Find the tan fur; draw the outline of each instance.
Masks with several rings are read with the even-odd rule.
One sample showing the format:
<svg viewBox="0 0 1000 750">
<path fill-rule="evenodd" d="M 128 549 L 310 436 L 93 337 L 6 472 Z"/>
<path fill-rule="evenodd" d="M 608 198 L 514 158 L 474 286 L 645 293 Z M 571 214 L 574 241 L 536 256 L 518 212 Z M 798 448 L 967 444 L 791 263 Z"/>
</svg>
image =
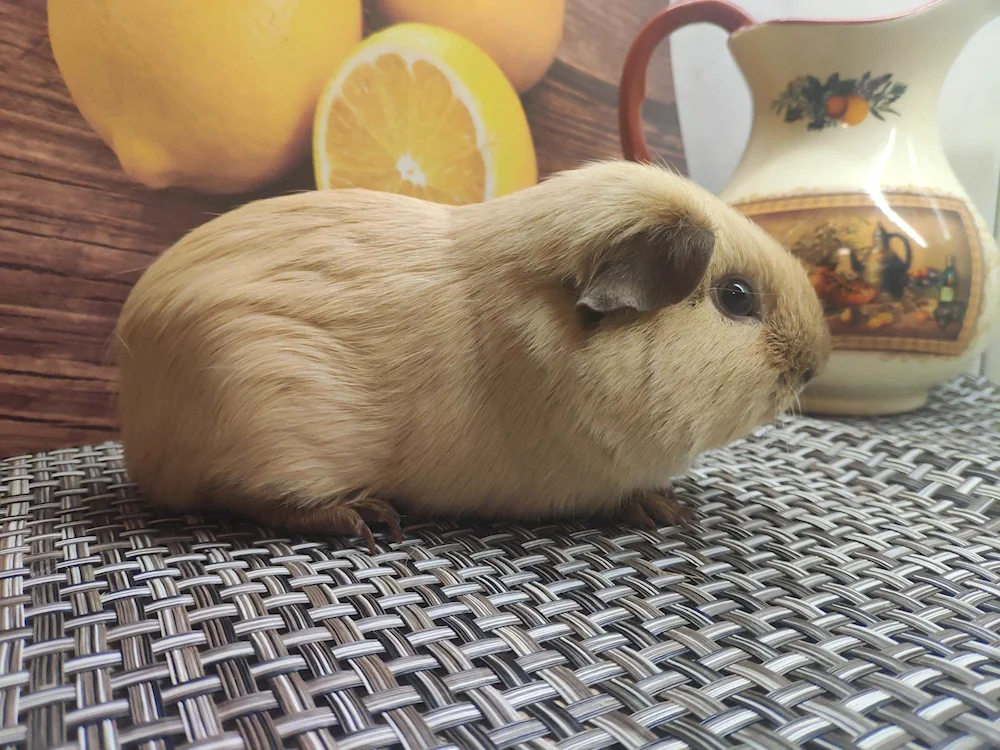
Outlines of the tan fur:
<svg viewBox="0 0 1000 750">
<path fill-rule="evenodd" d="M 453 208 L 393 195 L 356 190 L 320 191 L 258 201 L 220 217 L 185 236 L 148 270 L 127 300 L 119 325 L 120 415 L 129 471 L 149 497 L 179 509 L 212 503 L 267 518 L 329 503 L 361 489 L 418 511 L 532 519 L 599 512 L 617 506 L 627 494 L 662 486 L 703 451 L 732 441 L 791 406 L 800 383 L 795 373 L 823 367 L 830 344 L 818 302 L 799 263 L 757 227 L 697 186 L 657 167 L 607 161 L 556 176 L 535 187 L 482 204 Z M 614 316 L 592 329 L 582 324 L 575 305 L 579 289 L 617 237 L 680 220 L 712 229 L 717 239 L 709 270 L 691 298 L 651 313 Z M 707 292 L 712 283 L 730 272 L 750 277 L 763 293 L 763 321 L 735 321 L 721 315 Z"/>
</svg>

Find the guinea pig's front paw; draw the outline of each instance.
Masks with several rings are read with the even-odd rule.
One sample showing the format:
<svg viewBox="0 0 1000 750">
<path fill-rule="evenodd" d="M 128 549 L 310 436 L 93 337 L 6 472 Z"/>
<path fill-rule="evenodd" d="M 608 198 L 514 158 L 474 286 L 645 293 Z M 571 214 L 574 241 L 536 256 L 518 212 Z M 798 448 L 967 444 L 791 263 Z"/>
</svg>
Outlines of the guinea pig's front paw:
<svg viewBox="0 0 1000 750">
<path fill-rule="evenodd" d="M 376 543 L 369 524 L 383 523 L 389 527 L 395 541 L 399 543 L 403 538 L 399 514 L 390 503 L 380 498 L 363 493 L 351 496 L 336 498 L 317 508 L 288 510 L 280 524 L 292 531 L 327 534 L 337 536 L 360 536 L 364 537 L 371 552 L 376 553 Z"/>
<path fill-rule="evenodd" d="M 627 522 L 643 528 L 652 530 L 660 526 L 670 525 L 677 526 L 687 529 L 691 527 L 696 519 L 697 515 L 695 511 L 667 495 L 650 492 L 634 494 L 625 500 L 622 507 L 622 517 Z"/>
</svg>

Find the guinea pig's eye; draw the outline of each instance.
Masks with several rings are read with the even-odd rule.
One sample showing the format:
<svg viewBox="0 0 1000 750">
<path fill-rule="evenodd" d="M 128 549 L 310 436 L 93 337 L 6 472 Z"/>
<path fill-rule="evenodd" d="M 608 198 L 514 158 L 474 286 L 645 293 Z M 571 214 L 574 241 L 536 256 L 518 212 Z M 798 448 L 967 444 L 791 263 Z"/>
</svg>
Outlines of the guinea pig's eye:
<svg viewBox="0 0 1000 750">
<path fill-rule="evenodd" d="M 732 276 L 721 279 L 712 289 L 713 301 L 722 313 L 733 318 L 746 318 L 757 317 L 759 310 L 759 295 L 752 283 L 743 277 Z"/>
</svg>

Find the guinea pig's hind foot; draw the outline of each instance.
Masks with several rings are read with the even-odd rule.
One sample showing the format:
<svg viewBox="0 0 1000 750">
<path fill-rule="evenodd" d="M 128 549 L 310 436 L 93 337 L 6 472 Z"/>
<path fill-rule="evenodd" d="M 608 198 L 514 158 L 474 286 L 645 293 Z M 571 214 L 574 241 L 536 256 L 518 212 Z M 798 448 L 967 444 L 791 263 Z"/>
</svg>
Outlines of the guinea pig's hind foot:
<svg viewBox="0 0 1000 750">
<path fill-rule="evenodd" d="M 383 499 L 362 492 L 334 499 L 318 507 L 304 509 L 299 507 L 290 508 L 283 513 L 279 523 L 290 531 L 326 534 L 336 536 L 363 536 L 372 554 L 377 551 L 376 543 L 369 524 L 382 523 L 389 527 L 395 542 L 402 542 L 403 538 L 399 514 L 393 506 Z"/>
<path fill-rule="evenodd" d="M 653 530 L 661 526 L 669 525 L 681 527 L 687 529 L 692 526 L 697 516 L 695 511 L 669 496 L 664 494 L 649 492 L 635 494 L 624 501 L 621 510 L 622 517 L 626 522 L 648 530 Z"/>
</svg>

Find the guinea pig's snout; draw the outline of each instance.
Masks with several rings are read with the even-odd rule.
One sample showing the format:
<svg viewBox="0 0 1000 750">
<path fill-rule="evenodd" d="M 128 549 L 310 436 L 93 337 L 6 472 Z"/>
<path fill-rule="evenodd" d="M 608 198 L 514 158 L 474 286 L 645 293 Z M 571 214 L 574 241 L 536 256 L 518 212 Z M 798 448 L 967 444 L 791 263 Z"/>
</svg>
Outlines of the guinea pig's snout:
<svg viewBox="0 0 1000 750">
<path fill-rule="evenodd" d="M 796 390 L 802 389 L 821 373 L 824 367 L 825 362 L 804 357 L 798 361 L 791 364 L 785 372 L 782 378 L 786 385 Z"/>
<path fill-rule="evenodd" d="M 816 358 L 808 357 L 801 360 L 792 367 L 790 375 L 793 382 L 800 388 L 804 387 L 817 377 L 825 368 L 826 356 Z"/>
<path fill-rule="evenodd" d="M 793 390 L 798 391 L 805 387 L 815 376 L 815 368 L 811 366 L 806 366 L 802 367 L 794 367 L 785 372 L 781 379 L 785 386 L 789 387 Z"/>
<path fill-rule="evenodd" d="M 830 348 L 828 328 L 825 322 L 821 320 L 817 325 L 821 332 L 814 336 L 798 336 L 793 338 L 793 345 L 789 347 L 791 355 L 785 360 L 786 368 L 785 380 L 793 389 L 801 389 L 823 373 L 828 363 Z"/>
</svg>

